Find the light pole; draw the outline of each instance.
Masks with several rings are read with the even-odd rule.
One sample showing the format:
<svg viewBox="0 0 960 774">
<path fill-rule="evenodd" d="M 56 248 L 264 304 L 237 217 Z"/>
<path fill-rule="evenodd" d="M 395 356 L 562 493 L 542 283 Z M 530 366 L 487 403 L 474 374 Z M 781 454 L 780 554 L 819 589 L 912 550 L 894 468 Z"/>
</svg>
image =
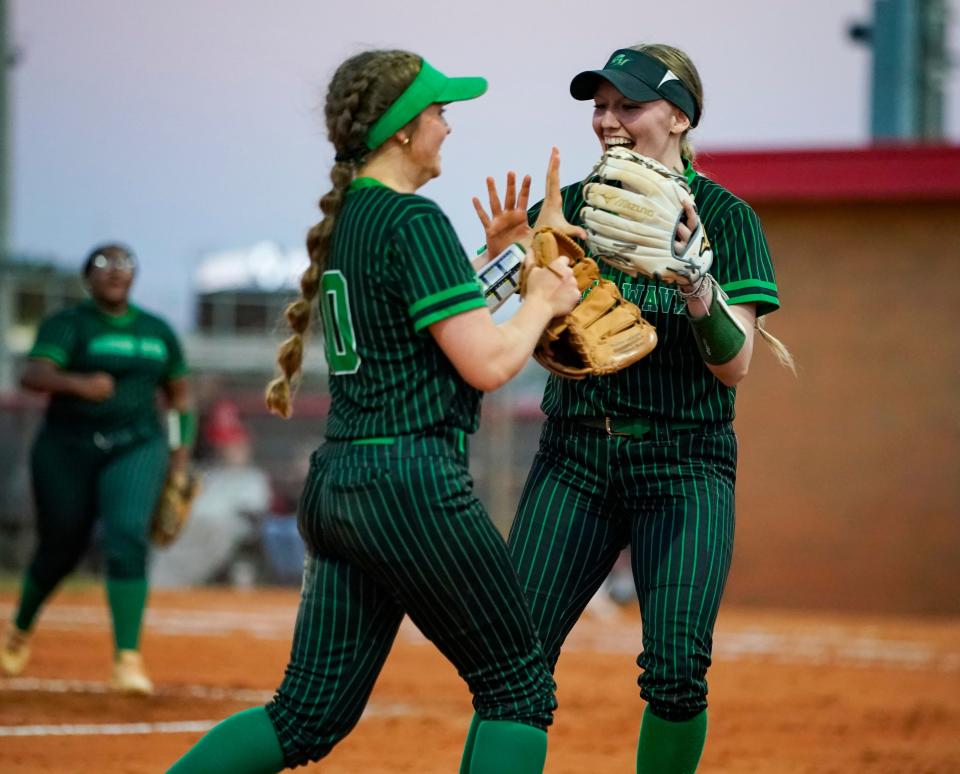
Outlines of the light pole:
<svg viewBox="0 0 960 774">
<path fill-rule="evenodd" d="M 872 53 L 871 134 L 874 142 L 937 142 L 943 140 L 944 88 L 950 64 L 945 42 L 948 13 L 946 0 L 873 0 L 873 19 L 868 23 L 854 23 L 848 31 L 851 38 L 870 47 Z"/>
</svg>

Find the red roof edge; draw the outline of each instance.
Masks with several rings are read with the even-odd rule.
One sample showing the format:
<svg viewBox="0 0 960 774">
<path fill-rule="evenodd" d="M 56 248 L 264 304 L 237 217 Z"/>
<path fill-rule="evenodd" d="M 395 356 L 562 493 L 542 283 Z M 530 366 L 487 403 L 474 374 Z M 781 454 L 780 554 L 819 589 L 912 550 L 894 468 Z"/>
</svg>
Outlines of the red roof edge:
<svg viewBox="0 0 960 774">
<path fill-rule="evenodd" d="M 849 201 L 960 200 L 960 145 L 897 145 L 868 147 L 804 150 L 698 151 L 695 168 L 750 203 L 774 202 Z"/>
</svg>

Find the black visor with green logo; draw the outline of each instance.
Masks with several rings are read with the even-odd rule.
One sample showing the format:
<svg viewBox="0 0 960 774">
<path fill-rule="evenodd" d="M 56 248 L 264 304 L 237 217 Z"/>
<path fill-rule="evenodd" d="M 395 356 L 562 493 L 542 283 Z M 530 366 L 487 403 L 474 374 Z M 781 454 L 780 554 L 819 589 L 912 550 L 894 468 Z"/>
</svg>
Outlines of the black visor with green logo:
<svg viewBox="0 0 960 774">
<path fill-rule="evenodd" d="M 588 100 L 594 97 L 600 80 L 606 80 L 628 99 L 643 102 L 664 99 L 676 106 L 689 118 L 691 127 L 697 126 L 700 115 L 694 97 L 678 77 L 665 65 L 647 54 L 631 49 L 619 49 L 613 53 L 603 69 L 580 72 L 570 83 L 570 93 L 576 100 Z"/>
</svg>

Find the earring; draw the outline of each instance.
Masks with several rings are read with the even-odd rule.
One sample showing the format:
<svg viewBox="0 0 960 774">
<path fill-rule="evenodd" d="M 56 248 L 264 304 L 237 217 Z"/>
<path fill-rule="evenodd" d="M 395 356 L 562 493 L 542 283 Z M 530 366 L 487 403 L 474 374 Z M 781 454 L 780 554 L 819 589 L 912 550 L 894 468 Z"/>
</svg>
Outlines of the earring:
<svg viewBox="0 0 960 774">
<path fill-rule="evenodd" d="M 402 144 L 404 146 L 409 145 L 410 141 L 410 139 L 409 137 L 405 137 L 402 141 L 401 145 Z"/>
</svg>

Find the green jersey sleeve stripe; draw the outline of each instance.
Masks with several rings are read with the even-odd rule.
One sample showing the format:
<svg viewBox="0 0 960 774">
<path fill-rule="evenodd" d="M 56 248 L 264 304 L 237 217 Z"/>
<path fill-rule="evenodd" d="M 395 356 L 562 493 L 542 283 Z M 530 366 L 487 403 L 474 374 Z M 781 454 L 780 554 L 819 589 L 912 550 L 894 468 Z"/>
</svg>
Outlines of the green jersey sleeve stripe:
<svg viewBox="0 0 960 774">
<path fill-rule="evenodd" d="M 775 296 L 771 296 L 766 294 L 757 293 L 750 294 L 730 296 L 727 302 L 731 304 L 754 303 L 763 303 L 771 305 L 775 308 L 779 308 L 779 299 Z"/>
<path fill-rule="evenodd" d="M 472 298 L 455 305 L 438 310 L 415 321 L 414 328 L 418 333 L 430 325 L 442 320 L 473 309 L 486 307 L 486 303 L 481 295 L 476 298 Z"/>
<path fill-rule="evenodd" d="M 779 295 L 776 290 L 770 291 L 760 287 L 752 286 L 733 291 L 727 294 L 732 299 L 738 300 L 748 296 L 752 298 L 755 296 L 760 296 L 774 300 L 775 302 L 779 302 Z"/>
<path fill-rule="evenodd" d="M 37 343 L 30 351 L 28 357 L 34 359 L 44 359 L 49 360 L 61 367 L 65 367 L 69 359 L 67 353 L 61 348 L 55 345 L 47 343 Z"/>
<path fill-rule="evenodd" d="M 429 306 L 433 306 L 465 293 L 472 291 L 483 295 L 478 281 L 473 281 L 448 288 L 421 299 L 410 305 L 408 309 L 409 315 L 414 318 L 425 308 Z"/>
<path fill-rule="evenodd" d="M 723 290 L 729 293 L 740 289 L 753 287 L 776 291 L 777 289 L 776 283 L 758 279 L 747 279 L 726 283 L 722 285 Z"/>
</svg>

